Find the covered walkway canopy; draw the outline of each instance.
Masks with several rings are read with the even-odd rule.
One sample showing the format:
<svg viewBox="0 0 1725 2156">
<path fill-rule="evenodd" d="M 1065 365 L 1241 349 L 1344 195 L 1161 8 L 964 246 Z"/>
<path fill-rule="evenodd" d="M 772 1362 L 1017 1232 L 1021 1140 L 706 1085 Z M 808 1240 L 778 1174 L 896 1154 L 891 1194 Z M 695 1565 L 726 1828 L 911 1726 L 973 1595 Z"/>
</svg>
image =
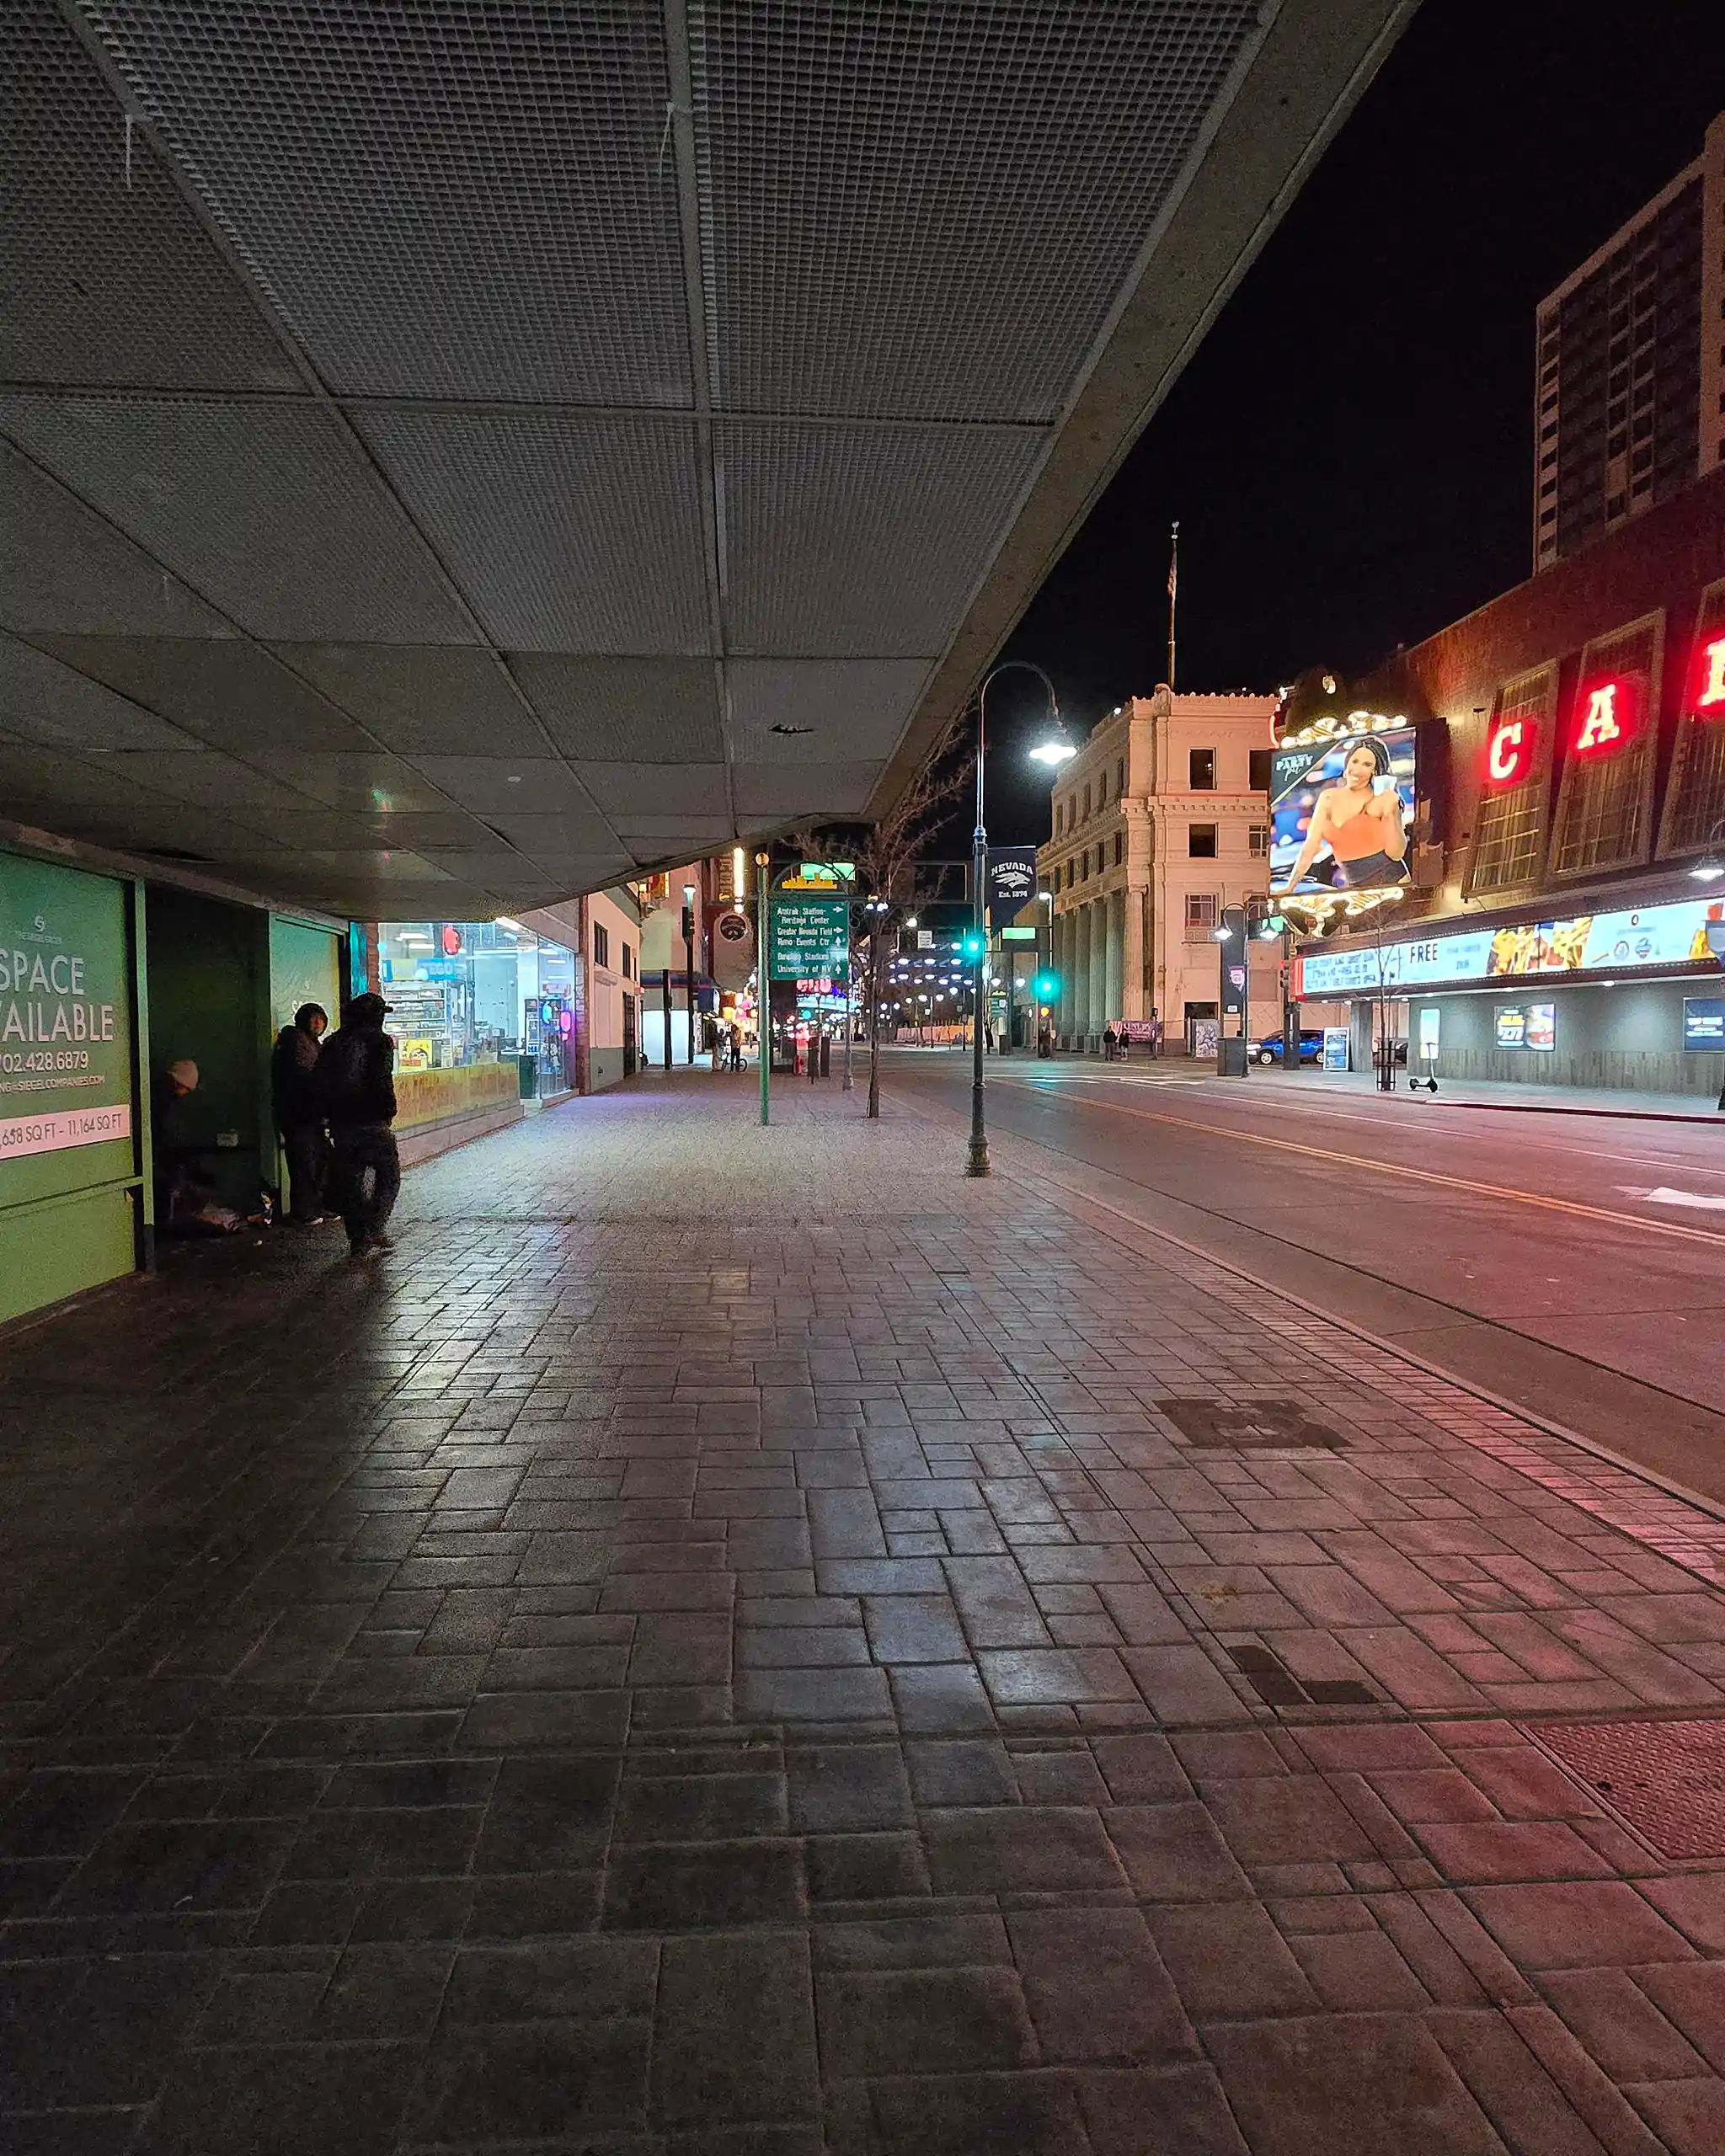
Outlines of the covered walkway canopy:
<svg viewBox="0 0 1725 2156">
<path fill-rule="evenodd" d="M 8 814 L 73 839 L 204 863 L 263 895 L 368 915 L 517 910 L 812 814 L 856 814 L 892 797 L 975 680 L 1411 11 L 1406 0 L 515 0 L 13 1 L 0 28 L 13 117 L 0 147 L 8 211 L 0 308 L 0 796 Z"/>
</svg>

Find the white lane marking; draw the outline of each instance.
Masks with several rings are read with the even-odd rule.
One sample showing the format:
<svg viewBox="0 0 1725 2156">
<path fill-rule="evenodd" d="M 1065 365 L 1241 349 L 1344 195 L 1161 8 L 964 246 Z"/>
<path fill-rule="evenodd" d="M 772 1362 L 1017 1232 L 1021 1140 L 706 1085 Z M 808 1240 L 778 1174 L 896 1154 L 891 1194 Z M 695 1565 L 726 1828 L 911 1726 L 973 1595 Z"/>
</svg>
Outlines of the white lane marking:
<svg viewBox="0 0 1725 2156">
<path fill-rule="evenodd" d="M 1649 1188 L 1619 1187 L 1623 1194 L 1641 1202 L 1696 1209 L 1725 1210 L 1725 1196 L 1697 1193 L 1664 1187 Z"/>
</svg>

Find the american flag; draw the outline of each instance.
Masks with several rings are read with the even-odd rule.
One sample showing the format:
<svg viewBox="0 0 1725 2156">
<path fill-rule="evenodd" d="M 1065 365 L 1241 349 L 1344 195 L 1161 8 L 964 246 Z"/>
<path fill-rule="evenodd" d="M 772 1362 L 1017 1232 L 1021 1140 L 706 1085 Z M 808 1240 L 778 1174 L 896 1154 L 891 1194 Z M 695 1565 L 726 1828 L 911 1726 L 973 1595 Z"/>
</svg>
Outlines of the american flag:
<svg viewBox="0 0 1725 2156">
<path fill-rule="evenodd" d="M 1176 598 L 1178 578 L 1178 522 L 1172 528 L 1171 537 L 1171 558 L 1167 584 L 1167 592 L 1171 602 Z"/>
</svg>

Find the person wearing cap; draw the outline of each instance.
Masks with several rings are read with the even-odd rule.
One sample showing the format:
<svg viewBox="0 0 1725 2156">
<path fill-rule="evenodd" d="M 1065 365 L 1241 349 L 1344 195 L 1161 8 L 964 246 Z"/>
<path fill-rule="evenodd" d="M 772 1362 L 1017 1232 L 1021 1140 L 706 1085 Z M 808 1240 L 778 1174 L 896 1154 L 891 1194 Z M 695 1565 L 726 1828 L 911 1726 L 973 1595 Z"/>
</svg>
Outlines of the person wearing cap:
<svg viewBox="0 0 1725 2156">
<path fill-rule="evenodd" d="M 365 993 L 349 1003 L 342 1027 L 323 1041 L 317 1065 L 318 1097 L 328 1119 L 332 1155 L 329 1193 L 344 1223 L 353 1257 L 361 1258 L 391 1247 L 386 1228 L 399 1189 L 401 1167 L 392 1125 L 398 1109 L 393 1085 L 394 1043 L 382 1029 L 390 1006 L 377 994 Z"/>
<path fill-rule="evenodd" d="M 290 1205 L 286 1218 L 295 1225 L 314 1226 L 327 1218 L 323 1200 L 328 1176 L 329 1144 L 325 1126 L 325 1111 L 316 1086 L 321 1040 L 328 1027 L 328 1015 L 322 1005 L 307 1001 L 295 1011 L 292 1024 L 282 1027 L 277 1037 L 271 1064 L 272 1101 L 275 1123 L 288 1167 Z"/>
<path fill-rule="evenodd" d="M 200 1088 L 200 1075 L 197 1062 L 189 1058 L 173 1060 L 159 1072 L 152 1086 L 152 1155 L 155 1187 L 155 1225 L 158 1234 L 234 1233 L 243 1224 L 238 1215 L 220 1201 L 216 1186 L 203 1161 L 208 1145 L 197 1138 L 184 1105 Z"/>
</svg>

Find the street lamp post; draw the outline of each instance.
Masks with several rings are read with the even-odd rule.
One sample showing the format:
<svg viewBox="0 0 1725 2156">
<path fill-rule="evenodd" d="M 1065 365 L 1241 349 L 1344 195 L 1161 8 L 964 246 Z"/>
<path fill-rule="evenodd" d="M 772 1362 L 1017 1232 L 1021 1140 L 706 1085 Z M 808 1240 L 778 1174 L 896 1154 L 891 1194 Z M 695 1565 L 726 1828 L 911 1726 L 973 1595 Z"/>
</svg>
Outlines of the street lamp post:
<svg viewBox="0 0 1725 2156">
<path fill-rule="evenodd" d="M 687 1060 L 692 1069 L 695 1060 L 694 905 L 696 886 L 686 883 L 682 887 L 684 901 L 682 923 L 686 948 L 686 987 L 687 1047 Z"/>
<path fill-rule="evenodd" d="M 1061 738 L 1058 700 L 1049 676 L 1034 662 L 1012 659 L 991 669 L 979 686 L 976 770 L 976 821 L 973 838 L 973 926 L 969 940 L 973 989 L 973 1038 L 972 1114 L 966 1171 L 971 1177 L 986 1177 L 990 1171 L 985 1107 L 984 1027 L 982 1022 L 987 958 L 986 896 L 987 846 L 985 813 L 985 695 L 990 686 L 1002 672 L 1017 669 L 1035 674 L 1046 691 L 1055 736 L 1031 753 L 1040 760 L 1056 765 L 1076 752 Z"/>
</svg>

